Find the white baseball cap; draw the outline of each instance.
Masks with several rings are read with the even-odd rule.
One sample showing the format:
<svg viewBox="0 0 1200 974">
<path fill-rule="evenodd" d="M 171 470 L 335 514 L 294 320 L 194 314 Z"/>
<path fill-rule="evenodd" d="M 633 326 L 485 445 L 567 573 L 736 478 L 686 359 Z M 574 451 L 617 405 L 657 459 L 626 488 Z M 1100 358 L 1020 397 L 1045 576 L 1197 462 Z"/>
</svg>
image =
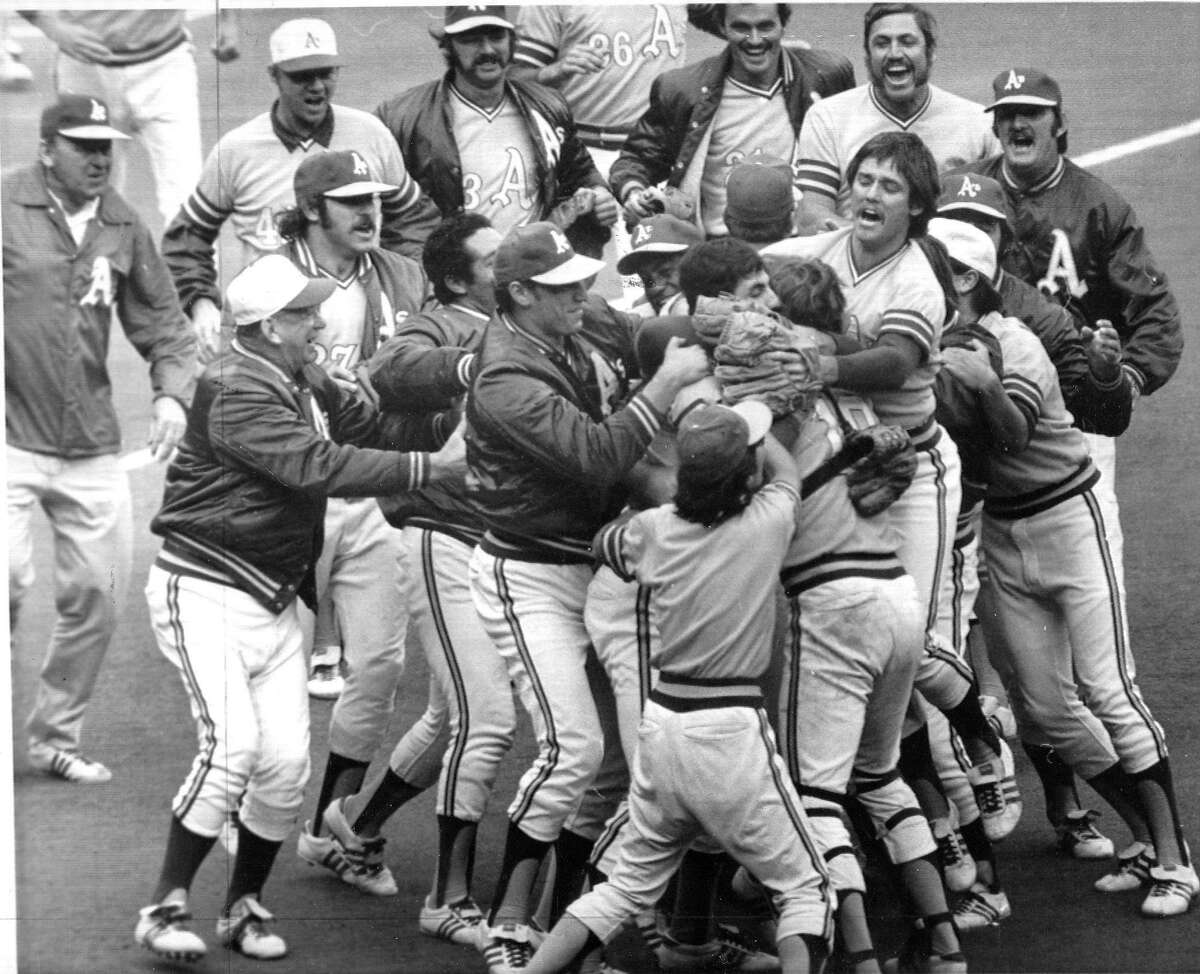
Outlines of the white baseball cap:
<svg viewBox="0 0 1200 974">
<path fill-rule="evenodd" d="M 939 217 L 929 220 L 927 233 L 945 247 L 951 259 L 979 273 L 990 283 L 995 276 L 997 264 L 996 249 L 990 237 L 982 230 L 963 221 Z"/>
<path fill-rule="evenodd" d="M 340 66 L 343 62 L 339 56 L 335 34 L 327 22 L 313 17 L 285 21 L 270 35 L 269 48 L 271 63 L 286 72 L 294 72 Z"/>
<path fill-rule="evenodd" d="M 268 254 L 249 265 L 233 278 L 226 291 L 226 300 L 237 326 L 246 325 L 261 321 L 283 310 L 293 310 L 318 305 L 328 298 L 336 288 L 336 282 L 330 278 L 309 278 L 291 260 L 280 254 Z"/>
</svg>

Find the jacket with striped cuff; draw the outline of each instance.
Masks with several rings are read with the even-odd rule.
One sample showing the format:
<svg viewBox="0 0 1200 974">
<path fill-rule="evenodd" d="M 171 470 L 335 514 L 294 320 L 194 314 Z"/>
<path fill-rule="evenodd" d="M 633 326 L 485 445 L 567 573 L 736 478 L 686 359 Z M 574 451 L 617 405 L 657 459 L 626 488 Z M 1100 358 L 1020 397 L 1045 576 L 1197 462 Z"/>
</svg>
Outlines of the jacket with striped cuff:
<svg viewBox="0 0 1200 974">
<path fill-rule="evenodd" d="M 315 610 L 316 595 L 313 570 L 322 546 L 327 496 L 362 497 L 416 489 L 428 483 L 431 464 L 427 453 L 398 453 L 373 448 L 379 432 L 374 407 L 338 387 L 319 366 L 309 365 L 296 374 L 289 373 L 276 347 L 257 336 L 235 339 L 228 351 L 208 366 L 200 380 L 188 417 L 187 429 L 168 468 L 162 506 L 151 522 L 151 532 L 164 537 L 163 565 L 170 571 L 204 567 L 204 575 L 246 591 L 272 612 L 281 612 L 298 595 Z"/>
</svg>

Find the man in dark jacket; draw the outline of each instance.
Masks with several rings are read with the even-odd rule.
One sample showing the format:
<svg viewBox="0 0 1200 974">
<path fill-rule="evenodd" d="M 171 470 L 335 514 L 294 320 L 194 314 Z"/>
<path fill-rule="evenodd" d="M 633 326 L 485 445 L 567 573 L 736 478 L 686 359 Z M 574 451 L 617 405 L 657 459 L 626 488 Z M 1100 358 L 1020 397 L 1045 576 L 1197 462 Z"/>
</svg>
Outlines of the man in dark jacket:
<svg viewBox="0 0 1200 974">
<path fill-rule="evenodd" d="M 166 460 L 182 433 L 195 381 L 196 344 L 149 230 L 109 183 L 114 139 L 128 138 L 111 126 L 106 103 L 85 95 L 65 95 L 41 114 L 39 161 L 6 176 L 2 187 L 4 342 L 5 353 L 10 624 L 15 628 L 21 603 L 34 584 L 32 513 L 40 505 L 53 523 L 57 564 L 54 580 L 57 614 L 28 727 L 29 760 L 36 770 L 73 782 L 102 783 L 112 779 L 109 769 L 78 754 L 84 712 L 122 610 L 131 569 L 132 519 L 129 484 L 117 457 L 121 442 L 106 363 L 113 317 L 148 364 L 154 399 L 149 445 L 155 459 Z"/>
<path fill-rule="evenodd" d="M 577 132 L 572 115 L 562 95 L 539 85 L 506 77 L 515 45 L 515 29 L 503 6 L 470 7 L 458 6 L 446 8 L 444 27 L 431 28 L 449 67 L 442 79 L 417 86 L 384 102 L 375 112 L 397 139 L 406 167 L 446 217 L 462 210 L 482 212 L 500 233 L 545 218 L 568 230 L 575 245 L 591 253 L 603 245 L 619 209 Z"/>
<path fill-rule="evenodd" d="M 655 185 L 663 181 L 685 191 L 698 202 L 697 220 L 708 235 L 724 235 L 725 182 L 729 169 L 745 159 L 762 155 L 780 157 L 795 165 L 794 148 L 806 112 L 814 101 L 854 86 L 854 72 L 849 60 L 829 52 L 783 45 L 783 32 L 791 13 L 786 4 L 722 4 L 721 30 L 728 43 L 725 52 L 662 75 L 652 84 L 649 108 L 626 141 L 609 179 L 630 220 L 640 220 L 652 214 Z"/>
<path fill-rule="evenodd" d="M 340 388 L 316 362 L 315 340 L 324 324 L 317 308 L 338 286 L 331 278 L 310 279 L 283 255 L 269 255 L 252 264 L 232 281 L 226 296 L 238 330 L 230 348 L 202 375 L 178 454 L 168 471 L 163 503 L 150 528 L 165 539 L 145 590 L 158 647 L 182 675 L 202 746 L 174 800 L 164 860 L 151 905 L 141 909 L 134 939 L 161 959 L 194 960 L 205 953 L 205 943 L 187 927 L 187 895 L 194 878 L 229 813 L 239 805 L 237 854 L 216 933 L 224 945 L 258 960 L 282 957 L 288 947 L 271 928 L 273 917 L 258 901 L 279 848 L 295 824 L 309 772 L 309 716 L 299 599 L 313 609 L 316 599 L 314 568 L 321 551 L 326 497 L 370 496 L 415 489 L 462 473 L 462 440 L 456 433 L 439 453 L 398 453 L 370 448 L 378 436 L 377 412 L 362 398 Z"/>
</svg>

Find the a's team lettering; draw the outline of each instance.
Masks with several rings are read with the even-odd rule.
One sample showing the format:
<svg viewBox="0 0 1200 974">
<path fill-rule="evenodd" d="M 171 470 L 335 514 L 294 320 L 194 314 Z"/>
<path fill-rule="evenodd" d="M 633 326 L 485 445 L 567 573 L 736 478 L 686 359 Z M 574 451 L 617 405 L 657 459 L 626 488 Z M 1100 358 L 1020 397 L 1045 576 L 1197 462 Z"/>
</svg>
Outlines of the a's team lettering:
<svg viewBox="0 0 1200 974">
<path fill-rule="evenodd" d="M 552 127 L 548 121 L 538 112 L 531 112 L 530 116 L 534 122 L 534 126 L 545 150 L 550 167 L 556 166 L 560 156 L 562 144 L 565 139 L 565 131 L 560 127 Z"/>
<path fill-rule="evenodd" d="M 91 103 L 90 120 L 106 124 L 108 120 L 105 106 L 94 99 L 91 99 Z"/>
<path fill-rule="evenodd" d="M 964 197 L 975 198 L 981 190 L 981 185 L 972 181 L 969 175 L 965 177 L 958 193 L 958 197 Z"/>
<path fill-rule="evenodd" d="M 591 359 L 597 384 L 600 392 L 601 413 L 606 416 L 611 415 L 613 411 L 613 405 L 621 395 L 623 383 L 623 375 L 614 368 L 614 364 L 595 350 L 591 350 L 589 354 Z"/>
<path fill-rule="evenodd" d="M 525 163 L 520 153 L 516 148 L 509 146 L 506 150 L 507 160 L 499 189 L 490 197 L 488 202 L 495 207 L 503 207 L 517 205 L 526 210 L 533 208 L 533 197 L 527 184 Z"/>
<path fill-rule="evenodd" d="M 608 67 L 610 63 L 622 68 L 630 66 L 639 55 L 644 59 L 654 59 L 664 56 L 675 59 L 680 53 L 680 48 L 670 16 L 664 5 L 658 4 L 653 6 L 655 17 L 648 39 L 642 47 L 637 48 L 633 39 L 627 31 L 619 30 L 610 35 L 599 31 L 592 33 L 585 42 L 604 59 L 604 67 Z"/>
<path fill-rule="evenodd" d="M 1018 75 L 1014 69 L 1011 69 L 1005 86 L 1005 90 L 1019 90 L 1023 85 L 1026 79 L 1024 75 Z"/>
<path fill-rule="evenodd" d="M 93 262 L 89 287 L 86 293 L 80 300 L 80 305 L 86 307 L 107 307 L 111 305 L 115 296 L 113 275 L 111 265 L 107 258 L 103 256 L 97 256 Z"/>
<path fill-rule="evenodd" d="M 1054 242 L 1044 275 L 1038 282 L 1038 288 L 1048 296 L 1063 297 L 1067 296 L 1077 299 L 1084 297 L 1088 292 L 1087 284 L 1079 277 L 1068 237 L 1064 231 L 1055 227 L 1051 232 Z"/>
<path fill-rule="evenodd" d="M 353 163 L 353 174 L 361 176 L 368 177 L 370 173 L 367 163 L 357 152 L 351 151 Z"/>
<path fill-rule="evenodd" d="M 632 241 L 632 246 L 637 247 L 649 241 L 652 236 L 652 229 L 648 223 L 641 223 L 635 229 Z"/>
</svg>

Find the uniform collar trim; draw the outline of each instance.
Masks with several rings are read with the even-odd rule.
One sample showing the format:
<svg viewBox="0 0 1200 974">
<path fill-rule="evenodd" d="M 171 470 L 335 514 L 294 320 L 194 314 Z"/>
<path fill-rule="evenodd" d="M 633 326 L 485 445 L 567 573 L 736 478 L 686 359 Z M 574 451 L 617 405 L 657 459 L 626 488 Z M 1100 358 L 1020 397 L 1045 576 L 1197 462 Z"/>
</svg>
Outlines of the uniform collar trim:
<svg viewBox="0 0 1200 974">
<path fill-rule="evenodd" d="M 309 136 L 302 136 L 285 126 L 278 117 L 279 100 L 275 100 L 270 111 L 270 120 L 274 133 L 289 153 L 298 148 L 308 151 L 316 142 L 328 149 L 332 139 L 334 127 L 334 107 L 331 103 L 325 117 Z"/>
<path fill-rule="evenodd" d="M 916 123 L 925 113 L 932 101 L 932 88 L 927 85 L 926 97 L 924 101 L 915 113 L 907 119 L 901 119 L 889 110 L 878 96 L 873 83 L 869 87 L 869 98 L 873 106 L 886 118 L 902 130 L 906 130 Z"/>
<path fill-rule="evenodd" d="M 1065 172 L 1065 157 L 1059 156 L 1055 167 L 1049 174 L 1037 183 L 1024 187 L 1020 184 L 1010 175 L 1006 160 L 1001 161 L 1001 175 L 1006 184 L 1015 191 L 1027 194 L 1036 193 L 1051 188 L 1060 182 Z"/>
</svg>

